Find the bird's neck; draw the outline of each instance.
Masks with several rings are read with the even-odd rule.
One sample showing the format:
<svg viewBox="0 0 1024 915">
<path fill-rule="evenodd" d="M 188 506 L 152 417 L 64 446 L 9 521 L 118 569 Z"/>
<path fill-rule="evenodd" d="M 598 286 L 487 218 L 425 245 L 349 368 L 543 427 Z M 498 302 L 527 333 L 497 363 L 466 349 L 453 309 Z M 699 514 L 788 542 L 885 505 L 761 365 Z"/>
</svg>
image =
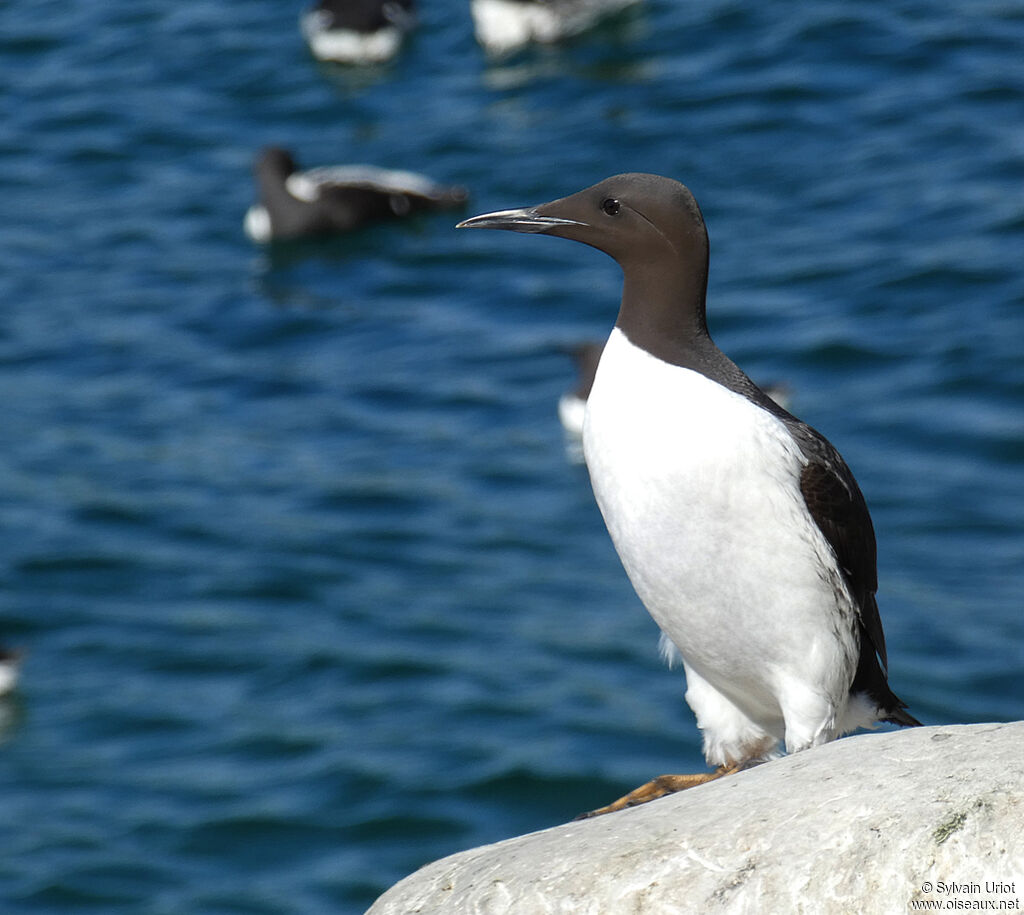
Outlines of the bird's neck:
<svg viewBox="0 0 1024 915">
<path fill-rule="evenodd" d="M 638 269 L 625 271 L 622 300 L 616 325 L 634 345 L 669 363 L 690 367 L 696 353 L 715 347 L 709 336 L 705 317 L 706 270 L 678 270 L 669 272 Z"/>
<path fill-rule="evenodd" d="M 302 204 L 287 190 L 287 181 L 288 175 L 275 174 L 264 174 L 259 176 L 260 195 L 265 205 L 276 210 L 288 210 L 294 208 L 301 208 Z"/>
<path fill-rule="evenodd" d="M 792 419 L 788 413 L 762 392 L 740 368 L 719 349 L 710 336 L 706 323 L 705 304 L 707 273 L 695 270 L 675 276 L 675 282 L 667 282 L 664 272 L 658 281 L 651 281 L 652 272 L 625 272 L 622 303 L 616 325 L 631 343 L 666 363 L 697 372 L 774 414 Z"/>
</svg>

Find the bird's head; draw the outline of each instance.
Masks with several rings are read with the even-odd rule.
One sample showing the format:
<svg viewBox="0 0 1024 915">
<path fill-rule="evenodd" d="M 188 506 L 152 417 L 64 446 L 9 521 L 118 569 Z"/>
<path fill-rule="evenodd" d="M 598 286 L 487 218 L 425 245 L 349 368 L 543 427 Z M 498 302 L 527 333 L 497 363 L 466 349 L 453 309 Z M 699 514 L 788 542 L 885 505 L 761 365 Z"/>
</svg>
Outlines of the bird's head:
<svg viewBox="0 0 1024 915">
<path fill-rule="evenodd" d="M 617 261 L 624 270 L 651 264 L 671 265 L 694 264 L 706 269 L 708 243 L 704 221 L 694 197 L 684 185 L 672 179 L 650 174 L 631 173 L 613 176 L 570 196 L 536 206 L 493 212 L 473 217 L 458 224 L 458 228 L 488 228 L 557 236 L 581 242 L 605 252 Z"/>
<path fill-rule="evenodd" d="M 457 227 L 501 229 L 562 237 L 581 242 L 609 254 L 623 268 L 624 286 L 617 324 L 634 342 L 664 359 L 683 364 L 680 352 L 695 339 L 707 337 L 705 313 L 709 249 L 708 238 L 701 211 L 689 189 L 675 180 L 651 174 L 632 173 L 613 176 L 575 194 L 538 206 L 488 213 L 465 220 Z"/>
<path fill-rule="evenodd" d="M 291 153 L 281 147 L 264 147 L 256 156 L 253 167 L 256 178 L 271 178 L 278 181 L 282 181 L 297 170 L 297 165 Z"/>
</svg>

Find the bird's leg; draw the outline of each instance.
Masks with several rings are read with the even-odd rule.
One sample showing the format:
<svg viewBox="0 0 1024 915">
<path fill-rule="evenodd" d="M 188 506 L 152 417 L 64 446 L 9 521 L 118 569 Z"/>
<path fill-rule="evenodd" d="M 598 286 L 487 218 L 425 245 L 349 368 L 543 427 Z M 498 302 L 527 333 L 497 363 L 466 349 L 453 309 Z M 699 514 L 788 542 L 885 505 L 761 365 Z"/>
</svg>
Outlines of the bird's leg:
<svg viewBox="0 0 1024 915">
<path fill-rule="evenodd" d="M 595 817 L 607 813 L 646 803 L 652 800 L 714 780 L 737 771 L 740 767 L 735 764 L 720 767 L 713 772 L 684 775 L 662 775 L 637 788 L 610 804 L 592 811 L 576 816 L 577 820 Z"/>
</svg>

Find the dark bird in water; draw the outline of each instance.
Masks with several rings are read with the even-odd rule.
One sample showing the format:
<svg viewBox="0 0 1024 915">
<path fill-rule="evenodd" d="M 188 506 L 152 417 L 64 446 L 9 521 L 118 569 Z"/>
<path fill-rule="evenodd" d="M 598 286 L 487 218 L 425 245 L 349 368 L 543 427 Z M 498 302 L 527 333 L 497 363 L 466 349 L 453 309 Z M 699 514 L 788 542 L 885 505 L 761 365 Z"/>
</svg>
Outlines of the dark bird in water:
<svg viewBox="0 0 1024 915">
<path fill-rule="evenodd" d="M 372 222 L 405 217 L 421 212 L 462 207 L 469 197 L 464 187 L 439 184 L 424 176 L 412 172 L 389 170 L 367 165 L 344 165 L 299 171 L 291 154 L 284 149 L 271 147 L 260 152 L 253 167 L 260 200 L 247 211 L 244 222 L 245 233 L 253 240 L 260 243 L 349 232 Z"/>
<path fill-rule="evenodd" d="M 681 183 L 653 174 L 616 175 L 573 195 L 540 206 L 489 213 L 463 221 L 460 226 L 552 235 L 585 243 L 612 256 L 623 270 L 624 284 L 617 321 L 604 347 L 587 404 L 583 435 L 585 457 L 597 501 L 630 581 L 662 632 L 663 653 L 682 662 L 687 681 L 686 698 L 702 731 L 704 754 L 714 773 L 661 776 L 596 813 L 619 809 L 710 780 L 779 755 L 804 750 L 881 721 L 907 726 L 919 725 L 888 685 L 885 641 L 876 599 L 876 541 L 866 502 L 847 464 L 826 438 L 777 404 L 713 343 L 704 316 L 710 250 L 704 220 L 692 193 Z"/>
<path fill-rule="evenodd" d="M 413 0 L 319 0 L 314 6 L 301 15 L 300 30 L 315 58 L 328 62 L 359 65 L 383 63 L 394 57 L 400 49 L 406 34 L 415 26 L 415 14 Z"/>
</svg>

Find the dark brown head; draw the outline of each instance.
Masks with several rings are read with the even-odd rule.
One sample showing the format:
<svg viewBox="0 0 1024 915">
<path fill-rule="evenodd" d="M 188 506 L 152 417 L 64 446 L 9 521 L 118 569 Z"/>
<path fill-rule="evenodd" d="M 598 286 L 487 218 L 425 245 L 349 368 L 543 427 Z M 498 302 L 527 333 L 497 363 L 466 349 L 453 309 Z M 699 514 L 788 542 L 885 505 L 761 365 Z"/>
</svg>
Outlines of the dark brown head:
<svg viewBox="0 0 1024 915">
<path fill-rule="evenodd" d="M 297 165 L 291 153 L 281 147 L 266 147 L 259 152 L 255 159 L 253 168 L 257 179 L 270 179 L 278 182 L 282 181 L 297 170 Z"/>
<path fill-rule="evenodd" d="M 613 176 L 576 194 L 534 207 L 500 211 L 470 218 L 459 224 L 459 228 L 490 228 L 556 236 L 578 241 L 605 252 L 618 262 L 624 273 L 624 289 L 618 324 L 633 340 L 654 352 L 665 342 L 691 340 L 695 334 L 706 334 L 704 310 L 708 265 L 708 238 L 701 211 L 689 190 L 680 182 L 656 175 L 632 173 Z"/>
</svg>

